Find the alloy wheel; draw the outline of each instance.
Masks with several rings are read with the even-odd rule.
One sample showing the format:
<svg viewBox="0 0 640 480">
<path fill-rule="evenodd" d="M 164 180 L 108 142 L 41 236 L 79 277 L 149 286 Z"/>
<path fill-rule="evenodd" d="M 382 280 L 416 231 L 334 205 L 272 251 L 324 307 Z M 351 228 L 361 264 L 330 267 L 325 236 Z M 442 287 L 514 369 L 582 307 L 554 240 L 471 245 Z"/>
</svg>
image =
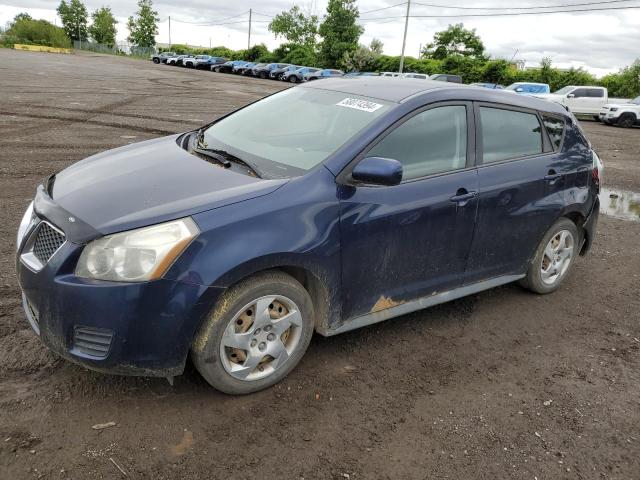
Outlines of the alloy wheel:
<svg viewBox="0 0 640 480">
<path fill-rule="evenodd" d="M 574 244 L 574 238 L 572 233 L 567 230 L 561 230 L 550 239 L 544 251 L 541 264 L 541 280 L 547 285 L 552 285 L 559 281 L 564 275 L 568 269 L 573 258 Z"/>
</svg>

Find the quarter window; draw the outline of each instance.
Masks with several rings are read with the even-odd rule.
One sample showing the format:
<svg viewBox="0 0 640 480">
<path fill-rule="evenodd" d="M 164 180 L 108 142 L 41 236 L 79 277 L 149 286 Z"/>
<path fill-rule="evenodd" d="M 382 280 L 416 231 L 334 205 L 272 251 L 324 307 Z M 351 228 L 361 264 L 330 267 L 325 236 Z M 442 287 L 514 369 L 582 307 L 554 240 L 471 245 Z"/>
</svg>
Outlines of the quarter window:
<svg viewBox="0 0 640 480">
<path fill-rule="evenodd" d="M 466 166 L 467 152 L 467 115 L 465 106 L 459 106 L 445 106 L 433 108 L 420 113 L 412 117 L 394 130 L 368 152 L 367 157 L 383 157 L 395 159 L 403 164 L 403 181 L 463 168 Z"/>
<path fill-rule="evenodd" d="M 534 114 L 488 107 L 481 107 L 480 112 L 482 128 L 483 152 L 483 163 L 490 163 L 542 153 L 542 140 L 541 129 L 538 117 Z"/>
<path fill-rule="evenodd" d="M 543 122 L 553 146 L 554 150 L 559 150 L 562 140 L 564 131 L 565 122 L 558 118 L 545 115 L 543 117 Z"/>
</svg>

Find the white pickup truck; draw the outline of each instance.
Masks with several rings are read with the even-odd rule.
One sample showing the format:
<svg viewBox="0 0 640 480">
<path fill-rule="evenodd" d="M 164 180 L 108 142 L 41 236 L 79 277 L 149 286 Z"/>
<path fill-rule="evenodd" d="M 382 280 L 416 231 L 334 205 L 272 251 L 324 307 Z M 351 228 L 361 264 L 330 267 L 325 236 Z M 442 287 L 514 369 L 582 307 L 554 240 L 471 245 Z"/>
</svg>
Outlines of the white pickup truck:
<svg viewBox="0 0 640 480">
<path fill-rule="evenodd" d="M 635 125 L 640 125 L 640 95 L 634 99 L 626 103 L 615 103 L 603 105 L 598 118 L 604 123 L 610 125 L 615 125 L 627 128 L 629 128 Z"/>
<path fill-rule="evenodd" d="M 598 120 L 602 108 L 608 103 L 608 92 L 606 88 L 595 86 L 567 86 L 551 94 L 535 94 L 536 97 L 545 99 L 562 105 L 574 114 L 581 115 L 589 115 Z"/>
</svg>

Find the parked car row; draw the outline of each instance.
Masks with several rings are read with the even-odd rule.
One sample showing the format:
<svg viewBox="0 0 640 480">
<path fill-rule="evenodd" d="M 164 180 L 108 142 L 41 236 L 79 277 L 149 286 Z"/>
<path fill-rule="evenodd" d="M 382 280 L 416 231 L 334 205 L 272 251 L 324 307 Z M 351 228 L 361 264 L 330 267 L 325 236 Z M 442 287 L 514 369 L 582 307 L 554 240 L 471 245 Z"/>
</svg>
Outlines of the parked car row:
<svg viewBox="0 0 640 480">
<path fill-rule="evenodd" d="M 153 62 L 198 69 L 205 69 L 220 73 L 227 73 L 297 83 L 333 77 L 377 76 L 442 81 L 462 84 L 462 79 L 459 75 L 445 74 L 436 74 L 428 75 L 423 73 L 411 72 L 400 73 L 396 72 L 351 72 L 345 75 L 343 71 L 335 69 L 326 69 L 282 63 L 260 63 L 241 60 L 229 60 L 225 58 L 207 55 L 179 55 L 174 52 L 164 52 L 152 57 Z M 624 104 L 615 104 L 609 105 L 607 88 L 597 86 L 567 86 L 553 93 L 547 83 L 525 82 L 516 82 L 506 87 L 497 83 L 478 82 L 470 84 L 476 87 L 503 90 L 510 93 L 541 98 L 562 105 L 567 110 L 578 115 L 588 115 L 606 124 L 630 127 L 640 123 L 640 97 Z"/>
</svg>

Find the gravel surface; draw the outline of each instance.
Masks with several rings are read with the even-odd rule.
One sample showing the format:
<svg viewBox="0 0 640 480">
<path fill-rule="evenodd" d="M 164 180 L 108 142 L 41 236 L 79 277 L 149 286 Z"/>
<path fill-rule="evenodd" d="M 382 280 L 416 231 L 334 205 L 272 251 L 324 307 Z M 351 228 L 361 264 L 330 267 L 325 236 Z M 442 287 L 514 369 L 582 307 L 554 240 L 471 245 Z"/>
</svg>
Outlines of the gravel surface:
<svg viewBox="0 0 640 480">
<path fill-rule="evenodd" d="M 640 223 L 602 216 L 592 254 L 579 260 L 564 287 L 553 295 L 537 297 L 513 284 L 333 338 L 315 337 L 301 365 L 279 385 L 257 394 L 236 398 L 213 391 L 190 366 L 171 388 L 164 380 L 101 375 L 60 360 L 46 350 L 30 330 L 21 309 L 14 269 L 15 231 L 40 179 L 96 152 L 137 141 L 189 129 L 286 86 L 276 82 L 171 67 L 117 57 L 86 54 L 52 55 L 0 49 L 0 194 L 2 202 L 0 278 L 0 479 L 111 479 L 126 478 L 157 479 L 262 478 L 266 479 L 583 478 L 640 479 Z M 605 162 L 607 184 L 640 193 L 640 129 L 625 130 L 584 121 L 584 129 Z"/>
</svg>

